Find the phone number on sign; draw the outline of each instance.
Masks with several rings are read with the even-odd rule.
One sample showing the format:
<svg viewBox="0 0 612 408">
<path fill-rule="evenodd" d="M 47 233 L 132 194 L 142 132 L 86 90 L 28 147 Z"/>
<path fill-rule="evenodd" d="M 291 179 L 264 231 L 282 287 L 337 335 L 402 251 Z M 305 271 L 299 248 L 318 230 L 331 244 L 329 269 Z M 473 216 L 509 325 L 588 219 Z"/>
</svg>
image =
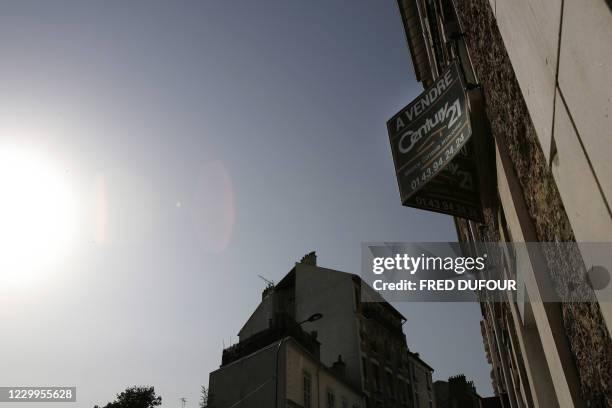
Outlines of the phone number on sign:
<svg viewBox="0 0 612 408">
<path fill-rule="evenodd" d="M 440 171 L 453 159 L 455 155 L 466 151 L 463 145 L 467 140 L 464 134 L 460 134 L 456 140 L 443 150 L 436 160 L 433 161 L 430 165 L 426 167 L 418 174 L 411 179 L 410 184 L 411 193 L 415 191 L 422 185 L 426 183 L 435 175 Z"/>
</svg>

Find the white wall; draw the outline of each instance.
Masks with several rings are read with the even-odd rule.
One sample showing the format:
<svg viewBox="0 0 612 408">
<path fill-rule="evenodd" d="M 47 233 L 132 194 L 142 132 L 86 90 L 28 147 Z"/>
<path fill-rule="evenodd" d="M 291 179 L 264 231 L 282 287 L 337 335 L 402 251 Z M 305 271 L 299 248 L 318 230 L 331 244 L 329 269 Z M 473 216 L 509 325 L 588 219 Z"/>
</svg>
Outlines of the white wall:
<svg viewBox="0 0 612 408">
<path fill-rule="evenodd" d="M 612 216 L 610 210 L 612 193 L 612 12 L 604 0 L 519 0 L 505 1 L 491 1 L 502 37 L 535 127 L 540 144 L 549 163 L 577 242 L 612 242 Z M 612 302 L 601 302 L 602 314 L 612 335 Z M 606 265 L 605 260 L 595 259 L 583 251 L 587 268 L 593 265 Z M 612 287 L 597 294 L 601 300 L 611 297 Z"/>
<path fill-rule="evenodd" d="M 287 398 L 298 404 L 303 404 L 303 371 L 309 371 L 312 381 L 312 403 L 311 408 L 326 407 L 327 389 L 333 390 L 336 400 L 336 407 L 342 408 L 342 399 L 345 397 L 349 408 L 359 407 L 363 407 L 361 396 L 355 391 L 339 380 L 331 373 L 306 353 L 297 345 L 293 342 L 288 342 L 286 350 L 287 371 L 288 373 L 287 377 L 286 394 Z"/>
<path fill-rule="evenodd" d="M 347 377 L 350 384 L 356 387 L 361 386 L 361 376 L 358 325 L 354 307 L 353 288 L 352 278 L 350 274 L 304 264 L 296 264 L 296 320 L 300 321 L 315 313 L 322 313 L 324 318 L 312 323 L 306 323 L 302 326 L 305 331 L 318 330 L 318 339 L 321 344 L 321 361 L 326 365 L 331 366 L 340 353 L 347 366 Z"/>
</svg>

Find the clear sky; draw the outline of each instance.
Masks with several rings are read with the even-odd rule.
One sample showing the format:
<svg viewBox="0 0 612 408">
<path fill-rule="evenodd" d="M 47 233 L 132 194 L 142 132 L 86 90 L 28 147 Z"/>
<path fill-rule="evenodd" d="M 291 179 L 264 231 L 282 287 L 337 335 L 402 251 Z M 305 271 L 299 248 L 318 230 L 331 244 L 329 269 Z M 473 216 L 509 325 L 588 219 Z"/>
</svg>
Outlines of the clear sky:
<svg viewBox="0 0 612 408">
<path fill-rule="evenodd" d="M 0 385 L 77 385 L 79 408 L 106 403 L 128 385 L 153 384 L 167 407 L 178 407 L 182 396 L 195 408 L 201 384 L 208 384 L 208 373 L 220 365 L 221 353 L 259 302 L 264 284 L 258 274 L 277 281 L 308 251 L 317 250 L 321 266 L 358 273 L 361 241 L 456 241 L 451 217 L 401 207 L 384 123 L 422 90 L 415 78 L 395 0 L 166 1 L 33 2 L 3 1 L 0 16 L 0 150 L 19 149 L 27 164 L 0 167 L 5 179 L 37 181 L 35 167 L 44 162 L 41 173 L 57 175 L 46 184 L 50 195 L 31 195 L 26 220 L 38 220 L 23 233 L 22 240 L 45 249 L 62 247 L 46 258 L 30 245 L 16 262 L 28 278 L 5 279 L 0 295 Z M 405 328 L 410 348 L 435 368 L 435 379 L 465 372 L 484 396 L 492 392 L 479 329 L 480 310 L 477 304 L 428 304 L 396 304 L 408 319 Z M 20 212 L 19 189 L 0 189 L 1 202 L 16 201 Z M 14 222 L 14 231 L 4 231 L 4 242 L 13 245 L 21 224 Z M 71 211 L 61 216 L 47 210 L 55 205 Z M 53 201 L 63 191 L 64 201 Z"/>
</svg>

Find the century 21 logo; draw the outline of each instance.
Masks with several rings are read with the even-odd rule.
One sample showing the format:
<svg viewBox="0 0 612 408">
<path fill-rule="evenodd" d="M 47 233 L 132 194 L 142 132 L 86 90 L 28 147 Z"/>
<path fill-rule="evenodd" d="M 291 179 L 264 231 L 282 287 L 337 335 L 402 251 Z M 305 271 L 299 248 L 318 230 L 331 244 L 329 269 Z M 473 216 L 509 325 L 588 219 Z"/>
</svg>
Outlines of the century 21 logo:
<svg viewBox="0 0 612 408">
<path fill-rule="evenodd" d="M 431 117 L 427 118 L 424 124 L 415 131 L 409 130 L 402 135 L 399 140 L 398 145 L 400 153 L 405 154 L 411 151 L 421 138 L 437 126 L 447 120 L 449 121 L 444 127 L 452 128 L 454 124 L 458 121 L 462 113 L 459 99 L 457 98 L 450 107 L 448 102 L 442 107 Z M 409 145 L 405 145 L 409 140 Z"/>
</svg>

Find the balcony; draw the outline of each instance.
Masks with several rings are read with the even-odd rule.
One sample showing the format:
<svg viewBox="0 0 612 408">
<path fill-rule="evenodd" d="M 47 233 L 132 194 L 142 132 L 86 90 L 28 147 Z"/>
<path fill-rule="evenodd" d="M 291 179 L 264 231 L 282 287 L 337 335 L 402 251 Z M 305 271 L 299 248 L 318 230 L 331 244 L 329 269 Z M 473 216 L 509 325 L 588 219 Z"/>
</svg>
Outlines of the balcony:
<svg viewBox="0 0 612 408">
<path fill-rule="evenodd" d="M 307 333 L 287 314 L 281 313 L 276 316 L 270 327 L 251 336 L 238 343 L 223 350 L 221 367 L 226 365 L 241 358 L 251 354 L 285 337 L 292 337 L 316 357 L 319 358 L 319 352 L 320 344 L 316 338 L 316 333 Z"/>
<path fill-rule="evenodd" d="M 365 318 L 374 320 L 386 329 L 391 334 L 400 337 L 405 342 L 405 336 L 403 332 L 401 323 L 399 320 L 395 319 L 379 307 L 379 305 L 374 303 L 372 304 L 368 303 L 364 303 L 362 309 L 362 313 Z"/>
</svg>

